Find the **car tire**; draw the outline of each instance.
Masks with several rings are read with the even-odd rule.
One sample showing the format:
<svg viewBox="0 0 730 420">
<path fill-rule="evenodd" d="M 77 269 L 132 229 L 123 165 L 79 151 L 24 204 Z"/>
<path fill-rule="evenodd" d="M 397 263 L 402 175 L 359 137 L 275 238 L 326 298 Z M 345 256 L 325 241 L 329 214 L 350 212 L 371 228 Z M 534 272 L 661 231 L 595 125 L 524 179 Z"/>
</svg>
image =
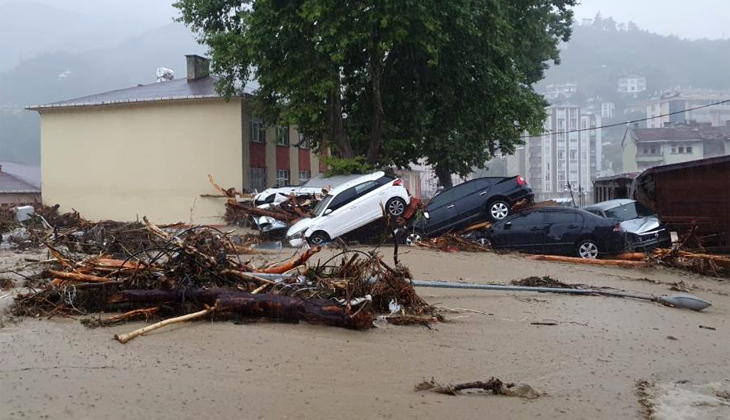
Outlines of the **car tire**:
<svg viewBox="0 0 730 420">
<path fill-rule="evenodd" d="M 480 245 L 489 249 L 492 249 L 492 244 L 490 240 L 486 238 L 482 237 L 475 240 L 476 243 Z"/>
<path fill-rule="evenodd" d="M 322 246 L 331 241 L 329 237 L 326 232 L 320 231 L 315 231 L 307 240 L 310 245 L 317 246 Z"/>
<path fill-rule="evenodd" d="M 596 259 L 599 253 L 599 249 L 595 241 L 591 240 L 584 240 L 580 242 L 577 248 L 577 256 L 581 258 L 588 259 Z"/>
<path fill-rule="evenodd" d="M 418 242 L 420 242 L 422 239 L 421 235 L 417 233 L 412 233 L 407 236 L 405 240 L 405 244 L 409 246 L 416 246 Z"/>
<path fill-rule="evenodd" d="M 394 217 L 398 217 L 402 216 L 405 212 L 407 206 L 405 200 L 398 197 L 394 197 L 387 201 L 385 208 L 388 215 Z"/>
<path fill-rule="evenodd" d="M 510 212 L 510 208 L 509 204 L 505 201 L 500 199 L 490 202 L 487 206 L 487 215 L 489 219 L 494 222 L 502 220 L 508 216 Z"/>
</svg>

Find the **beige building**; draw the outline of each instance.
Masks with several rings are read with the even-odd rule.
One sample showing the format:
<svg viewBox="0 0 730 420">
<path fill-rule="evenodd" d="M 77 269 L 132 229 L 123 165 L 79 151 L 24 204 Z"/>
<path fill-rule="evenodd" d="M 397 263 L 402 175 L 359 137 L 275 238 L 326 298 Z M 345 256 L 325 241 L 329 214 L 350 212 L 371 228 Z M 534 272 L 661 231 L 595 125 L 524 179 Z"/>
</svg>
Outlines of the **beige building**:
<svg viewBox="0 0 730 420">
<path fill-rule="evenodd" d="M 730 154 L 730 122 L 727 126 L 715 127 L 708 123 L 694 124 L 682 124 L 668 125 L 662 128 L 642 128 L 634 127 L 627 129 L 622 140 L 623 152 L 623 171 L 628 172 L 637 172 L 656 166 L 677 163 Z"/>
<path fill-rule="evenodd" d="M 43 201 L 47 204 L 61 204 L 61 211 L 77 210 L 86 218 L 94 220 L 108 219 L 127 221 L 147 216 L 157 223 L 181 222 L 203 224 L 220 224 L 224 213 L 224 200 L 208 196 L 215 193 L 208 180 L 208 173 L 222 186 L 252 191 L 279 184 L 296 184 L 320 173 L 320 164 L 316 156 L 307 149 L 294 127 L 265 127 L 249 111 L 247 94 L 226 101 L 217 94 L 214 87 L 217 78 L 208 74 L 209 61 L 199 56 L 188 56 L 188 78 L 160 82 L 54 103 L 27 107 L 41 114 L 41 163 Z"/>
<path fill-rule="evenodd" d="M 709 90 L 692 89 L 663 91 L 646 103 L 647 128 L 663 128 L 666 124 L 687 123 L 693 121 L 699 123 L 709 123 L 714 126 L 724 126 L 730 119 L 730 102 L 712 105 L 730 99 L 730 92 L 721 92 Z M 702 108 L 684 112 L 686 110 L 698 107 Z"/>
</svg>

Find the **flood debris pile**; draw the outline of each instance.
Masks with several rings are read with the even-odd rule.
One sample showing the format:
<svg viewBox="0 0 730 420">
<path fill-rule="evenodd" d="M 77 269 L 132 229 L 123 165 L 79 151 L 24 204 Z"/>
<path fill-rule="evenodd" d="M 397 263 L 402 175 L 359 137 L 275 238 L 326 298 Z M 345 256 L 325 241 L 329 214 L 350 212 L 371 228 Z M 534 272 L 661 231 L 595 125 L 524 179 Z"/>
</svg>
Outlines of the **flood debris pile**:
<svg viewBox="0 0 730 420">
<path fill-rule="evenodd" d="M 274 203 L 267 203 L 267 205 L 256 205 L 254 199 L 255 195 L 239 192 L 233 188 L 224 189 L 215 182 L 210 174 L 209 180 L 214 189 L 226 198 L 226 212 L 224 218 L 230 225 L 246 226 L 250 225 L 253 217 L 254 225 L 258 226 L 257 219 L 261 217 L 269 218 L 279 222 L 286 226 L 301 218 L 311 216 L 312 212 L 321 199 L 321 195 L 314 194 L 300 195 L 290 194 L 285 201 Z"/>
<path fill-rule="evenodd" d="M 61 251 L 49 243 L 45 244 L 57 262 L 36 276 L 36 286 L 28 293 L 17 296 L 12 312 L 14 315 L 40 317 L 89 315 L 85 322 L 90 326 L 104 326 L 137 319 L 163 319 L 169 324 L 182 316 L 184 320 L 205 317 L 217 320 L 262 318 L 284 322 L 305 322 L 355 329 L 370 329 L 376 315 L 382 313 L 395 324 L 431 322 L 437 318 L 429 305 L 418 296 L 410 282 L 408 269 L 400 265 L 390 266 L 376 253 L 348 251 L 322 264 L 306 266 L 307 261 L 321 249 L 313 247 L 284 263 L 257 265 L 250 261 L 242 261 L 235 244 L 227 234 L 213 228 L 197 226 L 181 230 L 162 229 L 143 218 L 143 230 L 148 243 L 140 250 L 122 259 L 101 253 L 79 257 Z M 92 313 L 117 312 L 115 316 L 103 317 Z M 128 248 L 123 240 L 118 246 Z"/>
<path fill-rule="evenodd" d="M 730 257 L 726 256 L 708 254 L 696 252 L 685 251 L 677 248 L 671 249 L 656 249 L 646 257 L 651 262 L 661 265 L 705 275 L 723 278 L 730 278 Z"/>
</svg>

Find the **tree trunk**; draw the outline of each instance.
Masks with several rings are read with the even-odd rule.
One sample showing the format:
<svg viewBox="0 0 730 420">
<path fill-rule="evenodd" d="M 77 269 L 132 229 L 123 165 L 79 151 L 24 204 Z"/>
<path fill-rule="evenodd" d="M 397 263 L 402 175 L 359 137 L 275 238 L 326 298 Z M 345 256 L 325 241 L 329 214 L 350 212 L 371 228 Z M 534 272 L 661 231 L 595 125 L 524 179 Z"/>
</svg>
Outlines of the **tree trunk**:
<svg viewBox="0 0 730 420">
<path fill-rule="evenodd" d="M 373 49 L 370 60 L 371 83 L 372 97 L 372 117 L 371 138 L 368 151 L 367 161 L 371 164 L 376 164 L 381 145 L 382 139 L 382 129 L 384 113 L 382 103 L 381 87 L 382 71 L 381 52 L 377 45 Z"/>
<path fill-rule="evenodd" d="M 438 177 L 439 183 L 442 188 L 449 188 L 453 186 L 451 174 L 450 170 L 447 166 L 442 164 L 437 164 L 435 170 L 436 176 Z"/>
<path fill-rule="evenodd" d="M 337 80 L 336 89 L 329 95 L 328 102 L 328 126 L 329 132 L 333 142 L 337 147 L 341 158 L 353 158 L 354 156 L 353 150 L 348 137 L 344 128 L 344 123 L 342 115 L 342 106 L 341 97 L 339 76 L 337 76 Z"/>
<path fill-rule="evenodd" d="M 145 305 L 167 303 L 171 304 L 187 302 L 193 302 L 217 307 L 216 313 L 223 317 L 227 314 L 237 315 L 247 318 L 265 318 L 285 322 L 294 322 L 305 321 L 311 323 L 354 329 L 369 329 L 372 325 L 373 317 L 371 311 L 362 310 L 352 314 L 346 313 L 346 308 L 330 300 L 316 299 L 304 299 L 296 297 L 268 294 L 252 294 L 235 289 L 217 288 L 210 289 L 146 290 L 122 290 L 108 298 L 108 303 L 141 304 Z"/>
</svg>

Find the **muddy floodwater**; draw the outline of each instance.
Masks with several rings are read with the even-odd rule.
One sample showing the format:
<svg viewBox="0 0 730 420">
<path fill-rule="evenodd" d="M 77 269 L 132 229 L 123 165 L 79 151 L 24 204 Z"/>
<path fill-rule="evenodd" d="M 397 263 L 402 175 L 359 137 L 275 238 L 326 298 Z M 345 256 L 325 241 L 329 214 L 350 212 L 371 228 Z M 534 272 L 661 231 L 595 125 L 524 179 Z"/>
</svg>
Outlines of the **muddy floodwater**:
<svg viewBox="0 0 730 420">
<path fill-rule="evenodd" d="M 72 318 L 6 320 L 0 331 L 0 419 L 205 419 L 209 418 L 280 419 L 345 418 L 352 419 L 618 419 L 645 418 L 646 412 L 637 384 L 644 382 L 662 384 L 655 393 L 673 398 L 676 382 L 684 384 L 682 390 L 730 390 L 730 281 L 660 268 L 634 269 L 575 265 L 528 260 L 521 256 L 474 253 L 447 253 L 415 248 L 401 248 L 401 259 L 417 279 L 504 283 L 529 276 L 549 275 L 562 282 L 611 287 L 657 295 L 676 293 L 669 288 L 682 281 L 691 293 L 712 302 L 713 306 L 701 313 L 667 307 L 645 301 L 607 297 L 419 288 L 420 295 L 432 304 L 462 311 L 444 314 L 449 321 L 428 327 L 386 325 L 364 332 L 301 324 L 198 322 L 162 329 L 123 345 L 113 340 L 114 334 L 128 332 L 143 325 L 138 322 L 108 328 L 88 329 Z M 414 385 L 424 380 L 454 383 L 489 379 L 492 375 L 506 382 L 524 382 L 546 395 L 533 399 L 479 394 L 456 396 L 414 391 Z M 701 419 L 729 413 L 721 404 Z M 334 251 L 326 251 L 314 258 L 326 260 Z M 0 305 L 6 309 L 12 298 L 2 298 Z M 393 249 L 381 249 L 388 259 Z M 279 258 L 289 258 L 290 250 Z"/>
</svg>

